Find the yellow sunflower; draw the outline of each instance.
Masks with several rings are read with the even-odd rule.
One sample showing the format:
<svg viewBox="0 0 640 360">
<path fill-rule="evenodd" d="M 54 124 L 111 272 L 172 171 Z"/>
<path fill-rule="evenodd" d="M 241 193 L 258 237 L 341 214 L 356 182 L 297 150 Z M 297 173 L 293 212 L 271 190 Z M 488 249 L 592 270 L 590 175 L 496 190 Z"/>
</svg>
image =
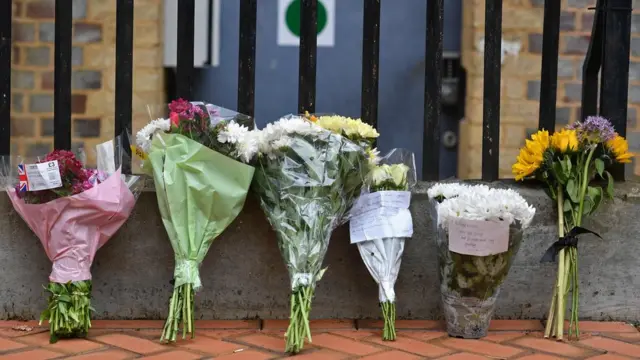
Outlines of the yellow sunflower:
<svg viewBox="0 0 640 360">
<path fill-rule="evenodd" d="M 551 147 L 560 152 L 565 153 L 563 152 L 575 151 L 578 149 L 579 143 L 576 131 L 574 130 L 563 129 L 563 130 L 554 133 L 550 138 Z"/>
<path fill-rule="evenodd" d="M 512 173 L 514 174 L 517 181 L 521 180 L 531 175 L 542 165 L 544 152 L 549 148 L 550 142 L 549 132 L 545 130 L 541 130 L 531 136 L 531 140 L 526 140 L 525 146 L 521 149 L 516 162 L 512 167 Z"/>
<path fill-rule="evenodd" d="M 616 133 L 613 139 L 606 142 L 607 149 L 608 147 L 615 157 L 616 162 L 621 163 L 631 163 L 631 158 L 635 155 L 628 151 L 629 146 L 627 140 L 621 136 Z"/>
</svg>

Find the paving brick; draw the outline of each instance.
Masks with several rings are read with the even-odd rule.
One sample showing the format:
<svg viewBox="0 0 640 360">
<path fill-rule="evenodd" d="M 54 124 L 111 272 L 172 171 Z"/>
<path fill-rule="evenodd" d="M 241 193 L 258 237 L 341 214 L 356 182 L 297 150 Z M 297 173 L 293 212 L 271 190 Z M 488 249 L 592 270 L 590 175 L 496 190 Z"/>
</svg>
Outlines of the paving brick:
<svg viewBox="0 0 640 360">
<path fill-rule="evenodd" d="M 366 356 L 359 359 L 366 360 L 391 360 L 389 359 L 398 360 L 415 360 L 422 359 L 422 357 L 404 352 L 395 350 L 393 351 L 388 351 L 375 354 Z"/>
<path fill-rule="evenodd" d="M 492 343 L 487 341 L 451 338 L 443 341 L 440 344 L 447 347 L 462 351 L 466 351 L 489 356 L 498 357 L 509 357 L 514 356 L 523 352 L 523 350 L 509 346 Z"/>
<path fill-rule="evenodd" d="M 196 322 L 196 328 L 201 329 L 259 329 L 261 323 L 257 320 L 201 320 Z"/>
<path fill-rule="evenodd" d="M 325 349 L 319 350 L 313 350 L 305 352 L 306 350 L 301 353 L 296 355 L 295 358 L 297 360 L 341 360 L 350 357 L 350 355 L 345 354 Z M 397 360 L 403 360 L 401 357 Z"/>
<path fill-rule="evenodd" d="M 162 329 L 164 325 L 164 320 L 92 320 L 92 329 Z"/>
<path fill-rule="evenodd" d="M 611 339 L 599 337 L 593 337 L 588 339 L 579 341 L 580 344 L 583 345 L 602 350 L 604 350 L 618 354 L 623 355 L 634 357 L 640 355 L 640 345 L 635 344 L 631 344 Z"/>
<path fill-rule="evenodd" d="M 238 341 L 249 344 L 253 346 L 259 347 L 273 351 L 278 352 L 284 351 L 286 346 L 284 337 L 276 337 L 268 335 L 262 334 L 251 335 L 237 338 Z"/>
<path fill-rule="evenodd" d="M 379 337 L 368 338 L 367 341 L 373 342 L 383 346 L 427 357 L 438 357 L 452 352 L 449 349 L 412 339 L 407 337 L 400 336 L 394 341 L 384 341 Z"/>
<path fill-rule="evenodd" d="M 608 322 L 586 321 L 580 321 L 579 325 L 581 331 L 588 332 L 604 332 L 627 333 L 634 333 L 638 334 L 638 330 L 630 324 L 622 322 Z"/>
<path fill-rule="evenodd" d="M 336 331 L 331 331 L 331 334 L 333 334 L 346 337 L 357 340 L 372 336 L 374 333 L 369 331 L 361 330 L 334 330 Z"/>
<path fill-rule="evenodd" d="M 246 346 L 229 342 L 219 340 L 204 336 L 196 336 L 195 340 L 189 338 L 184 340 L 180 339 L 177 343 L 178 346 L 188 349 L 210 354 L 215 356 L 230 353 L 247 347 Z"/>
<path fill-rule="evenodd" d="M 427 329 L 440 330 L 445 329 L 445 325 L 443 321 L 425 320 L 396 320 L 396 329 Z M 384 321 L 380 320 L 357 320 L 357 327 L 360 329 L 382 329 L 384 325 Z"/>
<path fill-rule="evenodd" d="M 380 349 L 372 345 L 358 342 L 353 340 L 338 336 L 324 333 L 312 337 L 312 345 L 327 348 L 336 351 L 362 356 L 371 354 L 380 351 Z"/>
<path fill-rule="evenodd" d="M 214 358 L 217 360 L 263 360 L 272 359 L 276 357 L 276 356 L 269 354 L 252 350 L 247 351 L 243 351 L 222 356 Z"/>
<path fill-rule="evenodd" d="M 148 340 L 127 335 L 121 334 L 109 334 L 95 338 L 99 341 L 114 346 L 127 350 L 141 354 L 145 354 L 162 351 L 166 347 Z"/>
<path fill-rule="evenodd" d="M 574 357 L 585 357 L 589 352 L 586 350 L 567 343 L 559 342 L 552 339 L 537 338 L 530 336 L 528 336 L 523 338 L 517 339 L 510 343 L 513 344 L 533 349 L 544 352 L 551 353 L 563 356 Z"/>
<path fill-rule="evenodd" d="M 548 355 L 542 354 L 535 354 L 531 355 L 528 355 L 517 359 L 520 360 L 560 360 L 565 359 L 567 358 L 561 357 Z"/>
<path fill-rule="evenodd" d="M 43 360 L 55 358 L 62 356 L 62 354 L 53 351 L 42 349 L 35 349 L 32 350 L 14 353 L 2 355 L 0 358 L 4 360 Z"/>
<path fill-rule="evenodd" d="M 475 354 L 467 353 L 462 352 L 464 353 L 459 353 L 438 358 L 440 360 L 482 360 L 489 359 L 489 358 Z"/>
<path fill-rule="evenodd" d="M 231 330 L 203 330 L 198 327 L 198 335 L 208 336 L 217 339 L 223 339 L 240 337 L 240 336 L 260 333 L 260 330 L 243 329 Z"/>
<path fill-rule="evenodd" d="M 630 358 L 625 356 L 621 356 L 612 354 L 603 354 L 605 355 L 600 355 L 588 358 L 588 360 L 628 360 L 632 358 Z"/>
<path fill-rule="evenodd" d="M 25 345 L 11 340 L 0 338 L 0 352 L 8 351 L 23 348 L 27 346 Z"/>
<path fill-rule="evenodd" d="M 636 332 L 634 333 L 604 333 L 603 336 L 615 338 L 626 342 L 640 342 L 640 332 Z"/>
<path fill-rule="evenodd" d="M 499 343 L 501 343 L 505 341 L 509 341 L 520 337 L 526 336 L 526 334 L 522 332 L 490 332 L 483 340 Z"/>
<path fill-rule="evenodd" d="M 96 350 L 104 347 L 104 345 L 91 341 L 83 339 L 63 339 L 53 344 L 49 343 L 50 335 L 48 332 L 44 332 L 36 334 L 20 337 L 18 341 L 31 345 L 41 347 L 45 347 L 52 350 L 64 352 L 70 354 L 74 354 Z"/>
<path fill-rule="evenodd" d="M 406 331 L 401 333 L 403 337 L 404 336 L 426 342 L 439 338 L 444 337 L 449 335 L 445 332 L 441 331 Z"/>
<path fill-rule="evenodd" d="M 175 351 L 170 351 L 162 353 L 144 357 L 144 359 L 151 360 L 173 360 L 177 359 L 184 360 L 189 360 L 200 359 L 202 356 L 198 354 L 191 353 L 186 351 L 177 350 Z"/>
<path fill-rule="evenodd" d="M 541 321 L 537 320 L 491 320 L 489 331 L 507 331 L 505 330 L 514 331 L 543 331 L 544 328 Z"/>
<path fill-rule="evenodd" d="M 73 356 L 68 358 L 68 360 L 123 360 L 132 358 L 136 355 L 122 350 L 106 350 L 104 351 L 100 351 L 84 354 Z"/>
</svg>

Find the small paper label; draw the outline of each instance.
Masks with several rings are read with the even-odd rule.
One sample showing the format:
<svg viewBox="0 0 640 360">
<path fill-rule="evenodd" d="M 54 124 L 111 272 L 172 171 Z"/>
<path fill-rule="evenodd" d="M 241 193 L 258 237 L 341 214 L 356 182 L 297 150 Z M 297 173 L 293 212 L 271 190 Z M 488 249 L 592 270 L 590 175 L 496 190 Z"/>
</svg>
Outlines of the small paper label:
<svg viewBox="0 0 640 360">
<path fill-rule="evenodd" d="M 141 149 L 134 145 L 132 145 L 130 146 L 132 153 L 133 153 L 139 158 L 143 160 L 146 160 L 148 157 L 147 153 L 145 152 Z"/>
<path fill-rule="evenodd" d="M 503 253 L 508 251 L 509 243 L 509 226 L 507 222 L 499 221 L 471 220 L 459 218 L 450 220 L 449 227 L 449 250 L 456 253 L 467 255 L 482 256 L 486 256 Z"/>
<path fill-rule="evenodd" d="M 351 212 L 350 227 L 350 239 L 352 244 L 364 241 L 394 237 L 411 237 L 413 233 L 412 215 L 409 209 L 411 193 L 407 191 L 382 191 L 380 192 L 371 193 L 361 195 Z"/>
<path fill-rule="evenodd" d="M 60 176 L 58 160 L 35 164 L 20 164 L 19 167 L 20 187 L 21 191 L 37 191 L 58 188 L 62 186 L 61 176 Z"/>
<path fill-rule="evenodd" d="M 109 141 L 99 144 L 96 147 L 97 157 L 97 169 L 108 174 L 112 174 L 116 171 L 115 164 L 115 157 L 113 140 L 109 140 Z"/>
</svg>

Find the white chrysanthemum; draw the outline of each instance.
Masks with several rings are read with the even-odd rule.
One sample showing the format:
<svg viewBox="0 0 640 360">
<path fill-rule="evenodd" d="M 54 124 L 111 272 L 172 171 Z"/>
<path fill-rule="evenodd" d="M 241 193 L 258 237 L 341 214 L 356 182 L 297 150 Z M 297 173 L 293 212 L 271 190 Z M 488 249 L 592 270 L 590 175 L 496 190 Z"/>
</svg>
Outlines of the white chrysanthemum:
<svg viewBox="0 0 640 360">
<path fill-rule="evenodd" d="M 535 214 L 535 209 L 527 203 L 525 199 L 516 191 L 509 189 L 485 189 L 478 187 L 471 187 L 471 191 L 463 191 L 455 197 L 445 199 L 437 208 L 438 214 L 438 225 L 447 228 L 449 220 L 456 218 L 462 218 L 470 220 L 502 220 L 512 225 L 517 220 L 524 229 L 529 226 Z"/>
<path fill-rule="evenodd" d="M 242 140 L 246 137 L 249 130 L 246 126 L 241 125 L 231 120 L 218 134 L 217 140 L 221 143 L 226 143 L 235 144 Z"/>
<path fill-rule="evenodd" d="M 243 137 L 236 143 L 236 154 L 244 163 L 249 163 L 258 151 L 257 132 L 256 130 L 245 132 Z"/>
<path fill-rule="evenodd" d="M 369 164 L 372 166 L 378 165 L 380 163 L 381 159 L 379 155 L 380 155 L 380 151 L 376 148 L 369 148 L 365 150 L 368 157 Z"/>
<path fill-rule="evenodd" d="M 310 122 L 303 117 L 299 116 L 288 116 L 282 118 L 275 122 L 269 124 L 263 129 L 259 133 L 256 137 L 258 145 L 259 151 L 264 154 L 271 155 L 272 152 L 290 144 L 289 135 L 296 134 L 305 136 L 308 135 L 314 135 L 322 133 L 324 130 L 318 126 Z"/>
<path fill-rule="evenodd" d="M 169 119 L 160 118 L 152 121 L 137 132 L 136 137 L 136 145 L 145 152 L 149 152 L 151 145 L 151 141 L 154 134 L 161 131 L 166 132 L 170 130 L 171 123 Z"/>
</svg>

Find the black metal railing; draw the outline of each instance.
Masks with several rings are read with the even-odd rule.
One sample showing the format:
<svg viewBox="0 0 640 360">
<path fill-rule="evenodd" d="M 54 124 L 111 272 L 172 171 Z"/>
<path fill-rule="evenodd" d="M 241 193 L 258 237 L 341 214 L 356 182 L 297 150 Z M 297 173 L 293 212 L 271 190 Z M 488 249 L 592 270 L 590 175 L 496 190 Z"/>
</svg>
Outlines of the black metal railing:
<svg viewBox="0 0 640 360">
<path fill-rule="evenodd" d="M 621 136 L 626 133 L 631 15 L 631 0 L 598 0 L 595 9 L 596 13 L 589 50 L 584 62 L 582 116 L 599 114 L 610 119 Z M 498 180 L 499 175 L 500 102 L 502 25 L 502 0 L 486 0 L 485 23 L 482 179 L 488 181 Z M 426 63 L 424 105 L 423 164 L 423 180 L 436 180 L 440 179 L 439 164 L 443 43 L 443 0 L 427 0 L 427 28 L 425 52 Z M 71 73 L 72 1 L 56 1 L 55 11 L 54 128 L 54 147 L 64 149 L 71 149 Z M 132 97 L 134 14 L 133 0 L 117 0 L 116 51 L 115 134 L 132 128 Z M 546 0 L 544 8 L 543 50 L 541 66 L 539 127 L 553 132 L 556 122 L 557 65 L 560 27 L 560 1 Z M 380 0 L 364 0 L 362 64 L 362 119 L 377 127 L 378 99 L 380 18 Z M 254 116 L 257 0 L 240 0 L 240 21 L 237 107 L 240 112 Z M 317 0 L 302 0 L 299 60 L 298 111 L 315 111 L 317 30 Z M 2 0 L 0 4 L 0 154 L 10 154 L 11 48 L 12 1 Z M 194 71 L 193 61 L 195 0 L 182 0 L 178 3 L 177 96 L 191 99 Z M 617 167 L 614 172 L 615 179 L 624 180 L 624 167 Z M 597 82 L 600 71 L 600 90 Z"/>
</svg>

